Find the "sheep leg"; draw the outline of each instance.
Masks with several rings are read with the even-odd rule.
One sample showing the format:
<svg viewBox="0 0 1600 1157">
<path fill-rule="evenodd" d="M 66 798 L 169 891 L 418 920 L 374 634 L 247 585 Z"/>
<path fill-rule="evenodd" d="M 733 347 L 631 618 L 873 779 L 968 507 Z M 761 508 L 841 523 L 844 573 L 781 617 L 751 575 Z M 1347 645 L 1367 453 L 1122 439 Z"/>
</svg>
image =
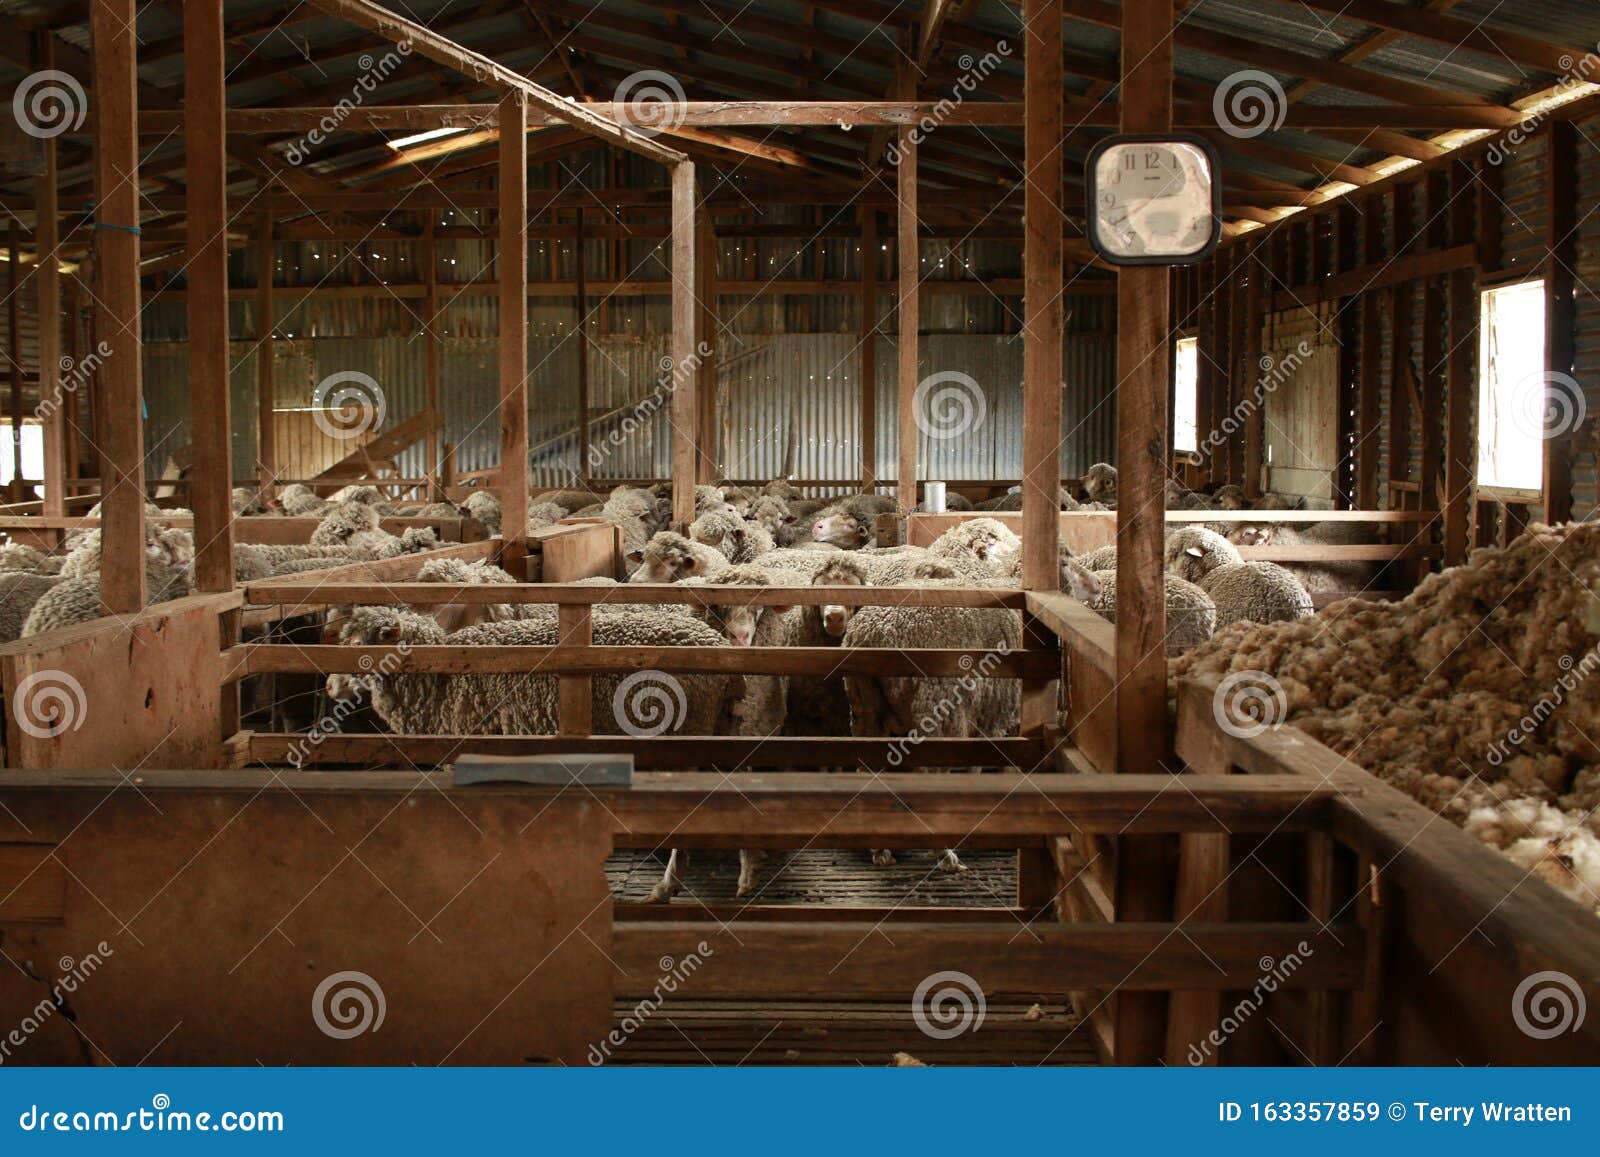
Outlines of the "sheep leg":
<svg viewBox="0 0 1600 1157">
<path fill-rule="evenodd" d="M 649 904 L 670 902 L 671 898 L 682 890 L 682 881 L 680 872 L 679 849 L 671 849 L 662 878 L 652 889 L 644 902 Z M 687 853 L 683 853 L 683 859 L 687 861 Z"/>
<path fill-rule="evenodd" d="M 878 867 L 892 866 L 896 861 L 892 850 L 888 849 L 873 849 L 871 852 L 872 863 Z"/>
<path fill-rule="evenodd" d="M 767 853 L 761 850 L 741 849 L 739 853 L 740 861 L 740 869 L 736 894 L 740 899 L 756 892 L 759 869 L 766 859 Z"/>
<path fill-rule="evenodd" d="M 948 873 L 965 873 L 970 869 L 962 862 L 954 849 L 945 848 L 937 864 L 937 871 Z"/>
</svg>

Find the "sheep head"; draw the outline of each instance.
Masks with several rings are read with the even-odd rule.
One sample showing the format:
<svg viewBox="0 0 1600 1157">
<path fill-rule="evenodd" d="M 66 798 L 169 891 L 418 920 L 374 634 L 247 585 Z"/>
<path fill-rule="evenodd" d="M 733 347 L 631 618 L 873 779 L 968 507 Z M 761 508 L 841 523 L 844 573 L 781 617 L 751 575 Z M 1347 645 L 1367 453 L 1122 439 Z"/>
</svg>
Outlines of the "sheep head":
<svg viewBox="0 0 1600 1157">
<path fill-rule="evenodd" d="M 1229 534 L 1228 539 L 1236 545 L 1247 546 L 1260 546 L 1267 545 L 1272 541 L 1273 529 L 1270 525 L 1260 524 L 1242 524 Z"/>
<path fill-rule="evenodd" d="M 864 568 L 857 560 L 842 556 L 824 562 L 814 574 L 812 580 L 812 586 L 868 586 L 868 578 Z M 840 604 L 823 604 L 819 609 L 824 630 L 832 638 L 842 638 L 855 608 Z"/>
<path fill-rule="evenodd" d="M 758 628 L 767 615 L 781 615 L 790 608 L 782 606 L 752 604 L 742 605 L 711 603 L 706 605 L 707 621 L 717 629 L 735 646 L 752 646 Z M 743 565 L 731 567 L 715 579 L 717 585 L 734 585 L 758 587 L 769 587 L 773 585 L 773 576 L 765 570 L 752 566 Z"/>
<path fill-rule="evenodd" d="M 704 547 L 674 532 L 661 532 L 653 537 L 641 551 L 629 552 L 628 560 L 638 564 L 638 568 L 629 579 L 634 583 L 671 583 L 690 578 L 706 576 L 703 559 L 699 552 Z"/>
<path fill-rule="evenodd" d="M 446 641 L 446 631 L 430 617 L 394 607 L 380 606 L 355 607 L 339 626 L 339 644 L 349 646 L 386 646 L 437 645 Z M 333 674 L 328 677 L 327 690 L 333 698 L 343 700 L 356 699 L 361 692 L 370 690 L 383 679 L 384 672 L 379 664 L 371 664 L 367 671 L 359 674 Z"/>
<path fill-rule="evenodd" d="M 811 527 L 813 539 L 846 549 L 855 549 L 865 546 L 871 540 L 872 531 L 865 521 L 854 515 L 841 511 L 834 511 L 816 519 Z"/>
</svg>

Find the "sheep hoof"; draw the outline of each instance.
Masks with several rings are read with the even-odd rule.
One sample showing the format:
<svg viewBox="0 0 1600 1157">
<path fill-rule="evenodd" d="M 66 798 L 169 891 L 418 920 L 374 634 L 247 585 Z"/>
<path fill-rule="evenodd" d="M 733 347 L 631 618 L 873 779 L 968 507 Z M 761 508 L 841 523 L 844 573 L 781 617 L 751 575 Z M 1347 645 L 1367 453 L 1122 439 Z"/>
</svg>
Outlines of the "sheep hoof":
<svg viewBox="0 0 1600 1157">
<path fill-rule="evenodd" d="M 876 866 L 882 867 L 891 866 L 896 862 L 892 851 L 888 849 L 876 849 L 872 851 L 872 863 Z"/>
<path fill-rule="evenodd" d="M 964 873 L 970 870 L 959 858 L 953 849 L 946 849 L 938 861 L 937 870 L 948 873 Z"/>
<path fill-rule="evenodd" d="M 663 881 L 657 883 L 642 903 L 648 904 L 669 903 L 674 895 L 680 890 L 680 886 Z"/>
</svg>

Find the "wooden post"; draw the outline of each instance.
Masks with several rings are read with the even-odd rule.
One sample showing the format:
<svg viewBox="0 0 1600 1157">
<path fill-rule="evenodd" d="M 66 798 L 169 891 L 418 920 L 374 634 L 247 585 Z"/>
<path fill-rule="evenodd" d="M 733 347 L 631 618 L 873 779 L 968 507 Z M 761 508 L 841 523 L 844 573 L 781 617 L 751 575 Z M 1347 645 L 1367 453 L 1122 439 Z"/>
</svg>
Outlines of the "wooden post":
<svg viewBox="0 0 1600 1157">
<path fill-rule="evenodd" d="M 1549 125 L 1547 173 L 1547 220 L 1545 284 L 1545 367 L 1547 375 L 1563 375 L 1569 382 L 1574 380 L 1576 345 L 1575 271 L 1577 258 L 1577 128 L 1571 121 L 1557 120 Z M 1543 487 L 1545 504 L 1544 521 L 1553 524 L 1569 520 L 1572 515 L 1572 461 L 1575 430 L 1565 429 L 1546 440 Z M 1557 414 L 1574 415 L 1573 399 L 1556 398 Z M 1555 378 L 1553 388 L 1563 394 L 1574 388 Z M 1547 400 L 1552 387 L 1547 378 Z"/>
<path fill-rule="evenodd" d="M 697 338 L 697 357 L 700 341 L 704 341 L 706 349 L 712 351 L 699 359 L 697 367 L 697 434 L 698 462 L 697 475 L 700 483 L 713 484 L 719 480 L 717 412 L 717 377 L 714 350 L 717 332 L 716 242 L 709 209 L 703 206 L 697 210 L 697 296 L 699 307 Z"/>
<path fill-rule="evenodd" d="M 1164 547 L 1165 462 L 1169 437 L 1166 401 L 1170 368 L 1169 269 L 1158 265 L 1118 270 L 1118 368 L 1117 651 L 1119 771 L 1149 773 L 1162 769 L 1169 749 L 1166 698 Z M 1122 132 L 1164 132 L 1171 128 L 1172 108 L 1174 0 L 1124 0 L 1121 45 Z M 1168 840 L 1127 838 L 1119 846 L 1115 904 L 1118 921 L 1163 920 L 1171 917 L 1171 869 L 1167 854 Z M 1118 1064 L 1153 1064 L 1163 1055 L 1165 998 L 1159 993 L 1117 994 L 1114 1039 Z"/>
<path fill-rule="evenodd" d="M 96 114 L 94 158 L 98 191 L 94 224 L 96 257 L 98 337 L 108 351 L 101 366 L 95 430 L 102 453 L 102 548 L 101 599 L 107 614 L 132 614 L 144 609 L 146 599 L 143 435 L 139 263 L 139 219 L 135 10 L 134 0 L 90 0 Z"/>
<path fill-rule="evenodd" d="M 558 726 L 560 734 L 567 736 L 587 736 L 593 733 L 592 706 L 592 675 L 562 674 L 558 676 Z M 586 647 L 592 645 L 592 608 L 586 605 L 560 606 L 558 613 L 558 643 L 563 646 Z"/>
<path fill-rule="evenodd" d="M 673 521 L 682 532 L 695 517 L 695 490 L 699 452 L 696 443 L 698 412 L 693 360 L 696 356 L 696 326 L 699 311 L 695 299 L 696 276 L 695 213 L 696 182 L 693 162 L 682 161 L 672 166 L 671 189 L 671 312 L 672 320 L 671 421 L 673 432 Z"/>
<path fill-rule="evenodd" d="M 436 213 L 431 209 L 427 211 L 427 222 L 421 245 L 424 294 L 423 304 L 426 384 L 426 407 L 432 414 L 439 415 L 440 353 L 438 337 L 439 311 L 437 290 Z M 440 465 L 440 434 L 437 424 L 430 424 L 425 443 L 426 466 L 424 473 L 435 479 L 436 493 L 429 494 L 429 500 L 443 499 L 442 492 L 437 491 L 437 478 Z"/>
<path fill-rule="evenodd" d="M 183 7 L 185 110 L 185 171 L 187 206 L 187 269 L 190 291 L 186 300 L 189 334 L 190 423 L 194 462 L 189 500 L 194 512 L 194 584 L 199 591 L 224 591 L 233 589 L 231 481 L 230 357 L 229 336 L 225 125 L 226 107 L 222 0 L 192 0 Z"/>
<path fill-rule="evenodd" d="M 859 428 L 860 488 L 863 493 L 875 492 L 877 474 L 876 385 L 876 359 L 878 324 L 877 293 L 879 247 L 876 210 L 869 206 L 857 206 L 860 229 L 859 265 L 861 282 L 859 331 L 860 399 Z"/>
<path fill-rule="evenodd" d="M 1258 240 L 1250 249 L 1250 259 L 1243 263 L 1247 271 L 1244 370 L 1246 387 L 1250 392 L 1250 405 L 1246 411 L 1244 437 L 1244 488 L 1247 497 L 1253 500 L 1260 497 L 1263 491 L 1264 427 L 1265 392 L 1262 383 L 1261 361 L 1263 346 L 1265 268 L 1266 246 Z"/>
<path fill-rule="evenodd" d="M 1411 282 L 1399 282 L 1388 290 L 1391 312 L 1390 398 L 1388 432 L 1389 460 L 1388 477 L 1391 482 L 1409 481 L 1411 430 L 1411 385 L 1421 386 L 1413 381 L 1412 369 L 1413 341 L 1413 294 Z M 1402 184 L 1392 189 L 1390 195 L 1392 255 L 1398 258 L 1408 250 L 1413 239 L 1414 221 L 1410 187 Z M 1390 505 L 1394 505 L 1394 493 L 1391 489 Z"/>
<path fill-rule="evenodd" d="M 262 500 L 271 498 L 275 489 L 277 466 L 275 430 L 274 336 L 275 328 L 273 285 L 275 270 L 272 218 L 264 212 L 257 217 L 256 259 L 257 265 L 256 317 L 258 432 L 257 474 Z"/>
<path fill-rule="evenodd" d="M 524 551 L 528 517 L 528 482 L 527 349 L 528 327 L 527 286 L 527 102 L 520 93 L 509 93 L 499 101 L 499 235 L 498 274 L 501 461 L 499 475 L 502 512 L 501 531 L 517 563 Z"/>
<path fill-rule="evenodd" d="M 916 394 L 919 380 L 919 301 L 920 269 L 918 228 L 917 145 L 913 127 L 899 128 L 897 175 L 897 251 L 898 271 L 897 294 L 898 341 L 898 439 L 897 498 L 902 515 L 917 510 L 919 429 Z"/>
<path fill-rule="evenodd" d="M 1478 311 L 1475 270 L 1467 268 L 1448 275 L 1449 351 L 1446 361 L 1447 379 L 1444 456 L 1444 565 L 1453 566 L 1465 562 L 1469 547 L 1469 529 L 1475 506 L 1477 445 L 1471 434 L 1479 397 L 1474 373 L 1478 342 Z M 1472 167 L 1465 162 L 1454 161 L 1450 167 L 1449 244 L 1472 245 L 1474 203 Z"/>
<path fill-rule="evenodd" d="M 80 266 L 79 275 L 67 277 L 65 285 L 65 313 L 66 321 L 65 354 L 74 368 L 74 388 L 63 392 L 63 460 L 67 479 L 77 478 L 82 472 L 80 432 L 83 411 L 79 392 L 90 388 L 81 368 L 82 348 L 81 287 L 79 277 L 83 272 Z M 76 487 L 69 481 L 64 489 L 71 493 L 76 493 Z"/>
<path fill-rule="evenodd" d="M 577 394 L 578 466 L 577 477 L 585 482 L 593 475 L 595 464 L 590 461 L 589 396 L 589 347 L 587 317 L 586 243 L 584 225 L 584 211 L 581 207 L 576 210 L 575 241 L 575 270 L 577 325 L 577 358 L 576 381 Z"/>
<path fill-rule="evenodd" d="M 43 514 L 51 518 L 65 515 L 66 480 L 75 470 L 66 457 L 66 391 L 62 389 L 61 367 L 62 339 L 61 304 L 62 292 L 59 247 L 57 140 L 52 136 L 43 141 L 44 173 L 36 182 L 36 244 L 38 253 L 36 311 L 38 343 L 38 413 L 41 421 L 44 468 Z M 37 50 L 33 59 L 40 70 L 54 69 L 53 34 L 42 28 L 34 33 Z"/>
<path fill-rule="evenodd" d="M 13 215 L 8 231 L 6 300 L 7 310 L 7 334 L 10 386 L 10 420 L 12 439 L 13 477 L 8 496 L 13 502 L 24 499 L 22 440 L 23 416 L 23 372 L 19 317 L 20 309 L 19 289 L 21 258 L 21 228 L 19 220 Z"/>
<path fill-rule="evenodd" d="M 1382 310 L 1385 298 L 1382 289 L 1369 289 L 1361 298 L 1360 362 L 1357 413 L 1357 467 L 1356 504 L 1359 509 L 1374 510 L 1378 508 L 1381 441 Z M 1363 263 L 1369 267 L 1377 267 L 1384 258 L 1383 229 L 1383 201 L 1380 195 L 1366 197 L 1363 216 L 1364 228 Z"/>
</svg>

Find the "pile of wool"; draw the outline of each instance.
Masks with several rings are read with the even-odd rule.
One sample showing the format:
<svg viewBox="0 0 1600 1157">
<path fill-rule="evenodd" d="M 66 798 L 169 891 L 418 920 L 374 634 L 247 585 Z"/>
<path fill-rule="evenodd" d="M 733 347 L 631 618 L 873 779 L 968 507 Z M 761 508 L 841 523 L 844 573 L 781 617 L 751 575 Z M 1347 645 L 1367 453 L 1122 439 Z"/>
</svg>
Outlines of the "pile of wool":
<svg viewBox="0 0 1600 1157">
<path fill-rule="evenodd" d="M 1260 671 L 1283 687 L 1287 721 L 1454 821 L 1464 824 L 1475 809 L 1498 807 L 1522 798 L 1562 808 L 1592 832 L 1600 833 L 1595 811 L 1600 800 L 1600 650 L 1589 618 L 1600 587 L 1600 523 L 1576 523 L 1553 528 L 1536 523 L 1506 548 L 1478 550 L 1464 564 L 1430 576 L 1402 603 L 1341 600 L 1314 617 L 1267 624 L 1234 623 L 1172 665 L 1173 678 Z"/>
</svg>

